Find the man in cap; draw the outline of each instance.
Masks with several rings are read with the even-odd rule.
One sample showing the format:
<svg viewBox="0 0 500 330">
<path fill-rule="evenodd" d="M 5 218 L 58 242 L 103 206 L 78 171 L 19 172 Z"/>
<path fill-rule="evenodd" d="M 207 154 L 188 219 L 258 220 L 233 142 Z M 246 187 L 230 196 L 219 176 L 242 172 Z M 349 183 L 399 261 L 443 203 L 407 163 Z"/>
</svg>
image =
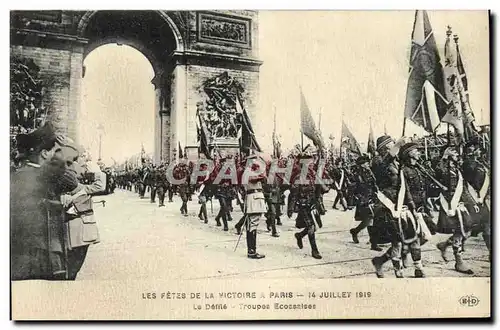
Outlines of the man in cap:
<svg viewBox="0 0 500 330">
<path fill-rule="evenodd" d="M 370 160 L 366 155 L 362 155 L 356 160 L 357 170 L 353 177 L 353 181 L 355 182 L 354 197 L 356 206 L 355 217 L 355 221 L 362 221 L 357 227 L 350 230 L 354 243 L 359 243 L 358 234 L 365 228 L 367 228 L 370 239 L 371 249 L 375 251 L 382 251 L 382 248 L 379 247 L 377 243 L 377 236 L 373 228 L 374 211 L 373 207 L 376 196 L 377 187 L 375 178 L 370 168 Z"/>
<path fill-rule="evenodd" d="M 42 201 L 47 200 L 52 189 L 51 185 L 64 171 L 64 163 L 60 164 L 56 155 L 62 147 L 57 143 L 57 136 L 52 125 L 49 123 L 29 134 L 22 134 L 17 137 L 18 147 L 22 149 L 25 155 L 25 160 L 21 168 L 12 175 L 10 191 L 11 251 L 11 280 L 43 279 L 47 280 L 60 279 L 65 272 L 61 238 L 60 234 L 61 228 L 52 222 L 49 216 L 50 211 Z M 68 189 L 76 187 L 76 179 L 71 185 L 68 181 Z M 55 159 L 58 164 L 50 164 Z"/>
<path fill-rule="evenodd" d="M 398 171 L 398 164 L 396 158 L 400 148 L 405 142 L 404 136 L 395 143 L 391 137 L 387 135 L 382 135 L 377 140 L 377 155 L 373 158 L 371 166 L 377 182 L 379 189 L 384 189 L 385 187 L 390 186 L 394 183 L 392 179 L 393 175 L 389 175 L 395 173 L 394 170 Z"/>
</svg>

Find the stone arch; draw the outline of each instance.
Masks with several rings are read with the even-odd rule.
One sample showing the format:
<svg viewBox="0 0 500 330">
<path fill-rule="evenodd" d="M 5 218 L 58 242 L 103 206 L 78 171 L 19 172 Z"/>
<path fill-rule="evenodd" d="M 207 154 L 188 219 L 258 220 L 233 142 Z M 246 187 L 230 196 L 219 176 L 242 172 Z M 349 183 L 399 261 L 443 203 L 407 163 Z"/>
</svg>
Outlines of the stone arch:
<svg viewBox="0 0 500 330">
<path fill-rule="evenodd" d="M 185 50 L 185 42 L 182 36 L 181 32 L 170 16 L 164 11 L 160 10 L 155 10 L 156 13 L 167 23 L 171 30 L 173 34 L 176 41 L 176 50 L 181 52 Z M 86 11 L 85 13 L 79 21 L 77 28 L 77 35 L 80 37 L 84 37 L 86 29 L 91 19 L 98 11 Z"/>
</svg>

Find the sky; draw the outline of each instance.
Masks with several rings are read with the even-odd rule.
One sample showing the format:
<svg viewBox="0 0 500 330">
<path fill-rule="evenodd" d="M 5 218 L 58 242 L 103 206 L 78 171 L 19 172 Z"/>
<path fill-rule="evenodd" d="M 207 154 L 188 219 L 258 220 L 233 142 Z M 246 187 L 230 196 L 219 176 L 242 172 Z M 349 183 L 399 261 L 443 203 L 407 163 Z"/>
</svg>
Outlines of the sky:
<svg viewBox="0 0 500 330">
<path fill-rule="evenodd" d="M 366 143 L 369 131 L 370 119 L 376 136 L 382 135 L 385 125 L 389 134 L 395 137 L 401 136 L 408 71 L 408 65 L 414 16 L 414 11 L 260 11 L 259 16 L 259 59 L 263 61 L 260 71 L 260 99 L 254 126 L 258 141 L 265 150 L 270 151 L 272 146 L 273 110 L 277 112 L 277 131 L 281 137 L 283 148 L 287 149 L 300 142 L 300 101 L 299 86 L 301 86 L 313 117 L 318 120 L 321 111 L 321 128 L 324 139 L 328 144 L 330 134 L 334 137 L 333 143 L 339 145 L 342 118 L 363 147 Z M 83 81 L 83 95 L 80 126 L 81 143 L 97 156 L 99 141 L 96 126 L 101 122 L 105 128 L 102 143 L 103 160 L 108 163 L 112 158 L 118 161 L 139 152 L 142 143 L 148 153 L 154 149 L 154 91 L 150 81 L 153 76 L 152 66 L 141 53 L 127 46 L 106 45 L 96 49 L 85 58 L 86 75 Z M 458 34 L 460 46 L 469 82 L 470 102 L 479 123 L 489 123 L 489 68 L 488 19 L 487 12 L 473 11 L 429 11 L 428 13 L 442 61 L 447 25 L 451 26 L 454 34 Z M 407 123 L 407 135 L 422 132 L 419 128 Z"/>
</svg>

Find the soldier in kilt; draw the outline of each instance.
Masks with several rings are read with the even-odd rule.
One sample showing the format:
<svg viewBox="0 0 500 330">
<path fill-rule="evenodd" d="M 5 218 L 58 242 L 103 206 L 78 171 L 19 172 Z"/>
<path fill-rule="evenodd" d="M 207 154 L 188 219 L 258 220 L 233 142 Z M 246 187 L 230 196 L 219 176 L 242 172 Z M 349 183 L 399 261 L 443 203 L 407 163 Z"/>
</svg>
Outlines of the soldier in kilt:
<svg viewBox="0 0 500 330">
<path fill-rule="evenodd" d="M 467 183 L 467 187 L 469 192 L 476 202 L 477 208 L 475 208 L 471 214 L 471 216 L 477 218 L 474 222 L 480 225 L 477 229 L 473 228 L 472 233 L 473 235 L 482 231 L 482 235 L 489 252 L 489 259 L 491 262 L 491 230 L 490 195 L 491 191 L 490 180 L 490 170 L 488 164 L 481 161 L 482 157 L 481 143 L 479 139 L 475 138 L 468 141 L 465 147 L 466 154 L 463 166 L 463 170 L 464 178 Z"/>
<path fill-rule="evenodd" d="M 466 182 L 460 170 L 458 153 L 455 147 L 448 147 L 444 152 L 440 163 L 436 171 L 437 178 L 443 185 L 448 186 L 448 190 L 446 194 L 440 196 L 440 202 L 441 206 L 437 226 L 437 232 L 452 235 L 449 239 L 436 245 L 437 246 L 444 260 L 448 260 L 446 253 L 449 246 L 452 246 L 455 258 L 455 269 L 459 272 L 471 275 L 474 272 L 467 266 L 463 260 L 463 247 L 467 238 L 470 234 L 471 230 L 479 224 L 477 217 L 473 217 L 470 215 L 478 209 L 477 204 L 469 192 L 466 186 Z"/>
<path fill-rule="evenodd" d="M 353 178 L 354 183 L 355 183 L 354 198 L 356 206 L 355 215 L 355 220 L 361 222 L 357 227 L 350 230 L 352 236 L 353 242 L 357 244 L 359 243 L 358 234 L 366 227 L 370 238 L 371 250 L 378 251 L 382 251 L 382 248 L 377 245 L 378 238 L 374 230 L 373 224 L 374 214 L 374 203 L 376 199 L 376 192 L 377 190 L 375 178 L 369 166 L 370 161 L 368 157 L 363 155 L 356 160 L 357 170 Z"/>
<path fill-rule="evenodd" d="M 318 224 L 321 229 L 322 225 L 318 208 L 318 203 L 322 193 L 322 186 L 315 183 L 315 175 L 310 176 L 308 175 L 306 182 L 299 182 L 299 176 L 296 174 L 300 173 L 300 168 L 296 168 L 295 178 L 292 178 L 292 184 L 290 189 L 290 193 L 288 197 L 288 207 L 287 214 L 290 219 L 293 215 L 293 213 L 297 213 L 296 222 L 296 228 L 303 230 L 294 235 L 299 249 L 303 249 L 303 244 L 302 239 L 306 236 L 308 236 L 312 252 L 312 257 L 316 259 L 323 259 L 318 249 L 315 237 L 316 227 L 315 220 Z M 298 160 L 303 159 L 312 158 L 305 155 L 301 155 Z"/>
</svg>

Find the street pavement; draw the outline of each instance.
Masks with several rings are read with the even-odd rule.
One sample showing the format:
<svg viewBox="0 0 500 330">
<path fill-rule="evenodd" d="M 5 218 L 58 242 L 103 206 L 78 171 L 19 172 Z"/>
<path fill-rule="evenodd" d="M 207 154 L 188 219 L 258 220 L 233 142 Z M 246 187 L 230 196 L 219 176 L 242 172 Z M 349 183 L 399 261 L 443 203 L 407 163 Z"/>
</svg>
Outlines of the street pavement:
<svg viewBox="0 0 500 330">
<path fill-rule="evenodd" d="M 317 231 L 317 244 L 324 259 L 318 260 L 312 258 L 308 238 L 304 237 L 304 249 L 298 249 L 293 234 L 297 231 L 294 220 L 282 215 L 283 226 L 277 226 L 281 237 L 275 238 L 267 231 L 264 218 L 259 226 L 257 241 L 258 252 L 267 256 L 262 260 L 253 260 L 246 258 L 246 241 L 243 233 L 237 247 L 238 238 L 233 227 L 243 214 L 235 204 L 228 233 L 216 226 L 214 218 L 218 211 L 218 202 L 214 200 L 212 213 L 208 202 L 209 223 L 205 224 L 197 218 L 199 207 L 196 196 L 188 203 L 189 217 L 180 216 L 181 202 L 179 196 L 174 196 L 174 201 L 161 208 L 149 201 L 149 192 L 143 200 L 135 193 L 117 189 L 112 195 L 94 197 L 94 201 L 106 200 L 105 208 L 96 202 L 95 210 L 102 242 L 90 247 L 85 263 L 77 279 L 84 280 L 155 280 L 230 279 L 285 279 L 289 278 L 320 279 L 376 277 L 370 260 L 383 252 L 370 251 L 366 229 L 359 234 L 360 244 L 353 244 L 349 230 L 358 224 L 354 219 L 354 211 L 345 212 L 331 209 L 335 193 L 331 192 L 324 196 L 327 214 L 322 217 L 323 227 Z M 454 272 L 454 261 L 444 262 L 434 244 L 446 239 L 448 235 L 435 234 L 429 242 L 422 247 L 424 270 L 427 277 L 449 277 L 470 276 Z M 463 257 L 475 273 L 473 276 L 491 276 L 487 250 L 481 236 L 468 239 Z M 385 267 L 387 277 L 395 277 L 389 261 Z M 405 277 L 412 277 L 415 269 L 411 266 L 403 271 Z M 449 255 L 452 261 L 453 256 L 450 248 Z"/>
</svg>

